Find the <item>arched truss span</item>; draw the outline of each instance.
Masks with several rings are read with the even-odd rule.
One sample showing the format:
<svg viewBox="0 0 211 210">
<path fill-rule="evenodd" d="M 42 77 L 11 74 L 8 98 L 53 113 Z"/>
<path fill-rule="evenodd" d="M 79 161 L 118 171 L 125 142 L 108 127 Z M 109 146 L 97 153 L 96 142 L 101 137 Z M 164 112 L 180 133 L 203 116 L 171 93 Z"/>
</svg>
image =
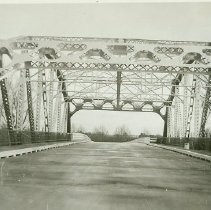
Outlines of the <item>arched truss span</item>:
<svg viewBox="0 0 211 210">
<path fill-rule="evenodd" d="M 26 82 L 26 87 L 29 117 L 29 124 L 32 131 L 45 127 L 45 131 L 65 132 L 67 127 L 70 133 L 70 117 L 79 110 L 83 109 L 102 110 L 121 111 L 154 112 L 160 115 L 165 122 L 164 131 L 164 136 L 184 137 L 195 136 L 205 136 L 205 127 L 210 108 L 211 42 L 198 42 L 131 39 L 118 39 L 69 37 L 25 36 L 1 41 L 0 46 L 0 72 L 1 92 L 8 128 L 12 130 L 11 108 L 8 99 L 8 93 L 5 85 L 7 80 L 15 73 L 19 72 L 20 86 L 23 90 L 23 82 Z M 42 126 L 40 121 L 42 117 L 46 120 Z M 4 62 L 4 55 L 8 56 L 8 62 Z M 34 97 L 36 102 L 32 103 Z M 72 111 L 70 104 L 74 107 Z"/>
</svg>

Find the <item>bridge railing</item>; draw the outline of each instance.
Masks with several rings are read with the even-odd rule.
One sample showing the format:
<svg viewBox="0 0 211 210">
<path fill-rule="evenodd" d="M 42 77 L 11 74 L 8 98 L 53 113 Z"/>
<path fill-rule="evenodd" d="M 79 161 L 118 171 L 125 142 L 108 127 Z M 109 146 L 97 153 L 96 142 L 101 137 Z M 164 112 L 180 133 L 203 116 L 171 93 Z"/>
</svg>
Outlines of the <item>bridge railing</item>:
<svg viewBox="0 0 211 210">
<path fill-rule="evenodd" d="M 190 149 L 195 150 L 204 150 L 211 151 L 211 138 L 171 138 L 167 137 L 167 138 L 162 137 L 158 137 L 156 143 L 161 144 L 170 145 L 175 146 L 184 147 L 185 143 L 189 143 L 189 145 Z"/>
<path fill-rule="evenodd" d="M 0 146 L 20 145 L 21 144 L 41 143 L 60 142 L 66 141 L 79 142 L 77 143 L 84 142 L 91 142 L 91 140 L 86 134 L 80 133 L 64 133 L 44 132 L 40 132 L 20 131 L 13 131 L 13 141 L 10 140 L 10 136 L 11 134 L 9 130 L 7 129 L 0 129 Z"/>
<path fill-rule="evenodd" d="M 71 134 L 65 133 L 43 132 L 37 132 L 23 131 L 19 131 L 13 130 L 12 133 L 13 138 L 11 140 L 11 131 L 10 131 L 7 129 L 0 129 L 0 146 L 18 145 L 23 144 L 38 143 L 51 142 L 70 141 L 71 139 Z"/>
</svg>

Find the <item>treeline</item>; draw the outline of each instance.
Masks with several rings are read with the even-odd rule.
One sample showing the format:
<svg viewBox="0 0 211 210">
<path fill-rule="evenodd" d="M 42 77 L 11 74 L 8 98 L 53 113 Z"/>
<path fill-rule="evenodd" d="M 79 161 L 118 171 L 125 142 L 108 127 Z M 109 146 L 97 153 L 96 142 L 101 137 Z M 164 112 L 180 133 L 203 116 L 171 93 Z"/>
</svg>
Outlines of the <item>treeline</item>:
<svg viewBox="0 0 211 210">
<path fill-rule="evenodd" d="M 112 134 L 97 133 L 93 133 L 87 132 L 89 133 L 84 133 L 88 136 L 89 136 L 92 141 L 97 142 L 125 142 L 130 141 L 134 139 L 135 139 L 135 137 L 130 135 L 122 134 L 116 134 L 110 135 Z"/>
<path fill-rule="evenodd" d="M 129 130 L 127 127 L 123 126 L 117 127 L 114 133 L 115 134 L 109 134 L 109 133 L 103 125 L 96 127 L 93 132 L 85 132 L 81 130 L 80 132 L 86 134 L 92 141 L 97 142 L 125 142 L 130 141 L 136 138 L 138 137 L 136 136 L 131 135 Z"/>
<path fill-rule="evenodd" d="M 156 138 L 160 138 L 163 136 L 158 134 L 156 135 L 155 135 L 147 133 L 142 133 L 138 136 L 139 138 L 144 137 Z"/>
</svg>

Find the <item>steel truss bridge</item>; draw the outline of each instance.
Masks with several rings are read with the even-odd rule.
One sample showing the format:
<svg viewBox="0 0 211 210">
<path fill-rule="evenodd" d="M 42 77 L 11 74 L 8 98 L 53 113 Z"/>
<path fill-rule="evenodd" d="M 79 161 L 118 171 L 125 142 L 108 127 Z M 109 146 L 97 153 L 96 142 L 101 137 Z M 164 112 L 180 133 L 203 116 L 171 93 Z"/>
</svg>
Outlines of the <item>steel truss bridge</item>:
<svg viewBox="0 0 211 210">
<path fill-rule="evenodd" d="M 14 139 L 13 130 L 29 129 L 32 133 L 38 131 L 65 133 L 71 133 L 71 118 L 73 114 L 82 109 L 95 110 L 146 112 L 156 112 L 164 121 L 164 137 L 206 137 L 205 127 L 210 111 L 211 77 L 211 43 L 205 42 L 179 41 L 155 40 L 129 39 L 57 37 L 39 36 L 24 36 L 0 41 L 0 75 L 1 97 L 0 109 L 4 116 L 1 117 L 1 125 L 4 120 L 10 132 L 10 139 Z"/>
</svg>

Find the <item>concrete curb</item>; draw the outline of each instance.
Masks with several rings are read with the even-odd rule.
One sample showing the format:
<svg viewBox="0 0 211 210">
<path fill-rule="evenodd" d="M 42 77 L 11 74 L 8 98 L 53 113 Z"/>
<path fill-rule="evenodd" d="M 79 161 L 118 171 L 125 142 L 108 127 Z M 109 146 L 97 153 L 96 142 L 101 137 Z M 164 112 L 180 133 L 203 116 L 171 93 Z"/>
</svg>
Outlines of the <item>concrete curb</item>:
<svg viewBox="0 0 211 210">
<path fill-rule="evenodd" d="M 180 149 L 172 147 L 171 147 L 160 145 L 155 144 L 147 143 L 147 145 L 160 148 L 171 151 L 179 153 L 185 155 L 195 158 L 203 160 L 210 162 L 211 162 L 211 156 L 206 155 L 194 152 L 187 150 Z"/>
<path fill-rule="evenodd" d="M 41 151 L 45 151 L 45 150 L 57 148 L 67 146 L 73 145 L 74 144 L 85 143 L 88 141 L 83 141 L 79 142 L 73 142 L 57 143 L 49 145 L 39 146 L 38 146 L 27 148 L 21 149 L 11 150 L 0 152 L 0 159 L 5 158 L 13 157 L 18 156 L 24 155 L 26 154 L 33 153 Z"/>
</svg>

